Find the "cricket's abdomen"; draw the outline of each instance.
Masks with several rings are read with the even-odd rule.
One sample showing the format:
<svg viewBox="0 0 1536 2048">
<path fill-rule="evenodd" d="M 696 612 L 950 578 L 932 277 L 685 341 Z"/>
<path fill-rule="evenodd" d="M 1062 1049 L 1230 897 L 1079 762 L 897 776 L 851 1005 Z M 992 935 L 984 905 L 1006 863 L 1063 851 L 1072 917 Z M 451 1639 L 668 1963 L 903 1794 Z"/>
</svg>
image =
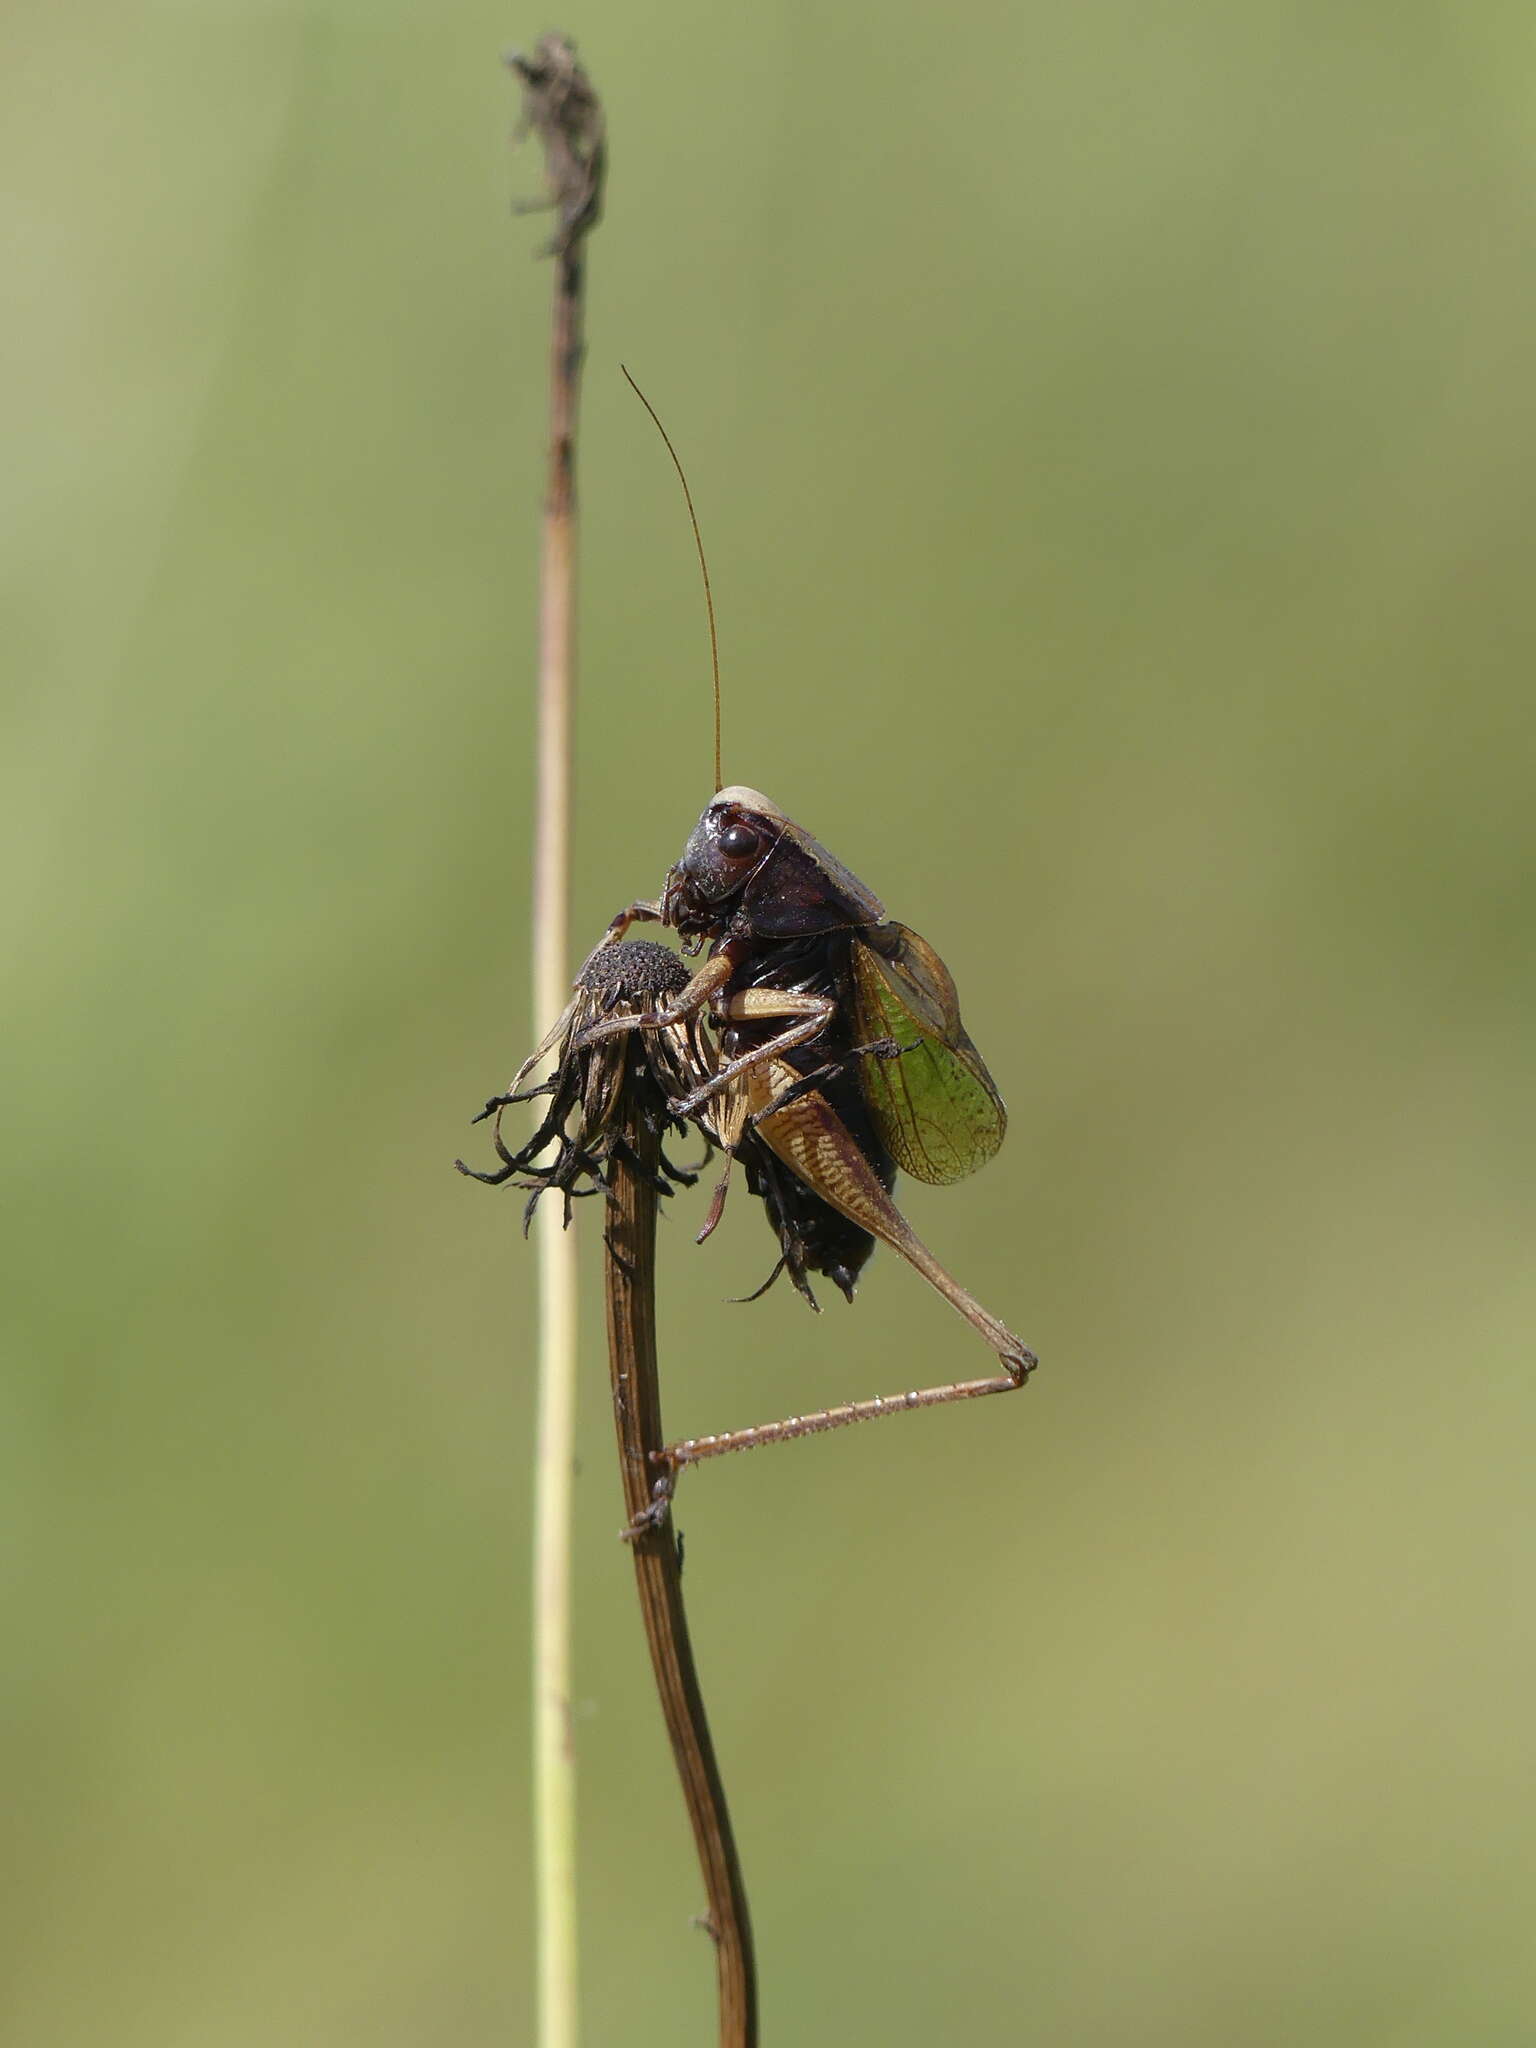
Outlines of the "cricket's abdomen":
<svg viewBox="0 0 1536 2048">
<path fill-rule="evenodd" d="M 765 947 L 742 962 L 723 992 L 723 1000 L 746 990 L 778 990 L 827 998 L 837 1005 L 823 1030 L 807 1044 L 792 1048 L 753 1072 L 753 1109 L 762 1108 L 795 1080 L 847 1059 L 855 1042 L 850 958 L 853 934 L 846 929 Z M 813 1093 L 827 1103 L 885 1191 L 893 1186 L 896 1168 L 869 1114 L 860 1081 L 860 1061 L 856 1060 L 819 1080 Z M 722 1053 L 727 1060 L 769 1044 L 783 1033 L 786 1019 L 761 1017 L 726 1023 L 721 1028 Z M 814 1189 L 818 1184 L 776 1145 L 773 1149 Z M 776 1070 L 773 1085 L 764 1087 L 769 1066 Z"/>
<path fill-rule="evenodd" d="M 744 1078 L 750 1111 L 764 1109 L 794 1082 L 847 1057 L 853 1043 L 849 997 L 851 933 L 841 931 L 782 942 L 758 951 L 743 961 L 722 994 L 722 1001 L 745 990 L 776 990 L 831 998 L 838 1008 L 815 1039 L 749 1071 Z M 874 1237 L 850 1204 L 833 1196 L 828 1176 L 836 1162 L 822 1162 L 805 1143 L 788 1144 L 789 1127 L 774 1116 L 757 1133 L 764 1148 L 785 1166 L 805 1192 L 780 1204 L 787 1222 L 806 1266 L 829 1276 L 851 1299 L 853 1285 L 873 1249 Z M 808 1119 L 838 1134 L 833 1146 L 858 1157 L 852 1176 L 888 1193 L 897 1171 L 865 1106 L 856 1063 L 827 1075 L 785 1112 L 798 1130 Z M 728 1059 L 767 1045 L 784 1032 L 785 1018 L 759 1017 L 720 1026 L 722 1055 Z"/>
</svg>

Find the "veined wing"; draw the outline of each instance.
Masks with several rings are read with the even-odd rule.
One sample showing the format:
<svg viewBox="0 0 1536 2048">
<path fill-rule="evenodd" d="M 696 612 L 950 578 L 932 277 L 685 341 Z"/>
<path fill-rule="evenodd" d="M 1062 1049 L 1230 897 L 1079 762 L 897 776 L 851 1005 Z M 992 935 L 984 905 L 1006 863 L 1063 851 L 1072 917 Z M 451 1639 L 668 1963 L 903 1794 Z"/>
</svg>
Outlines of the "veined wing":
<svg viewBox="0 0 1536 2048">
<path fill-rule="evenodd" d="M 880 1136 L 900 1168 L 927 1184 L 947 1184 L 972 1174 L 998 1151 L 1006 1129 L 1006 1109 L 981 1057 L 962 1025 L 955 985 L 942 960 L 919 935 L 891 921 L 858 934 L 853 949 L 856 1018 L 859 1040 L 892 1039 L 907 1050 L 891 1059 L 868 1057 L 860 1062 L 860 1085 Z"/>
</svg>

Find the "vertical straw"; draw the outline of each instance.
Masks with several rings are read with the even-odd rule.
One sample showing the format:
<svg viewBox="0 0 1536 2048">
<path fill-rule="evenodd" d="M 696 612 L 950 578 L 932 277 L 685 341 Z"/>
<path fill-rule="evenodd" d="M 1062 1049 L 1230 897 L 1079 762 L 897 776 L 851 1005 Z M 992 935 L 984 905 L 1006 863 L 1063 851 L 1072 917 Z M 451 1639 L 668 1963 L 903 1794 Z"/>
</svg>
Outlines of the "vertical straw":
<svg viewBox="0 0 1536 2048">
<path fill-rule="evenodd" d="M 547 250 L 555 260 L 550 360 L 548 466 L 540 576 L 537 769 L 532 924 L 533 1029 L 539 1039 L 565 1004 L 570 976 L 568 927 L 572 709 L 575 678 L 576 420 L 583 351 L 584 238 L 599 216 L 605 160 L 603 113 L 567 37 L 543 36 L 531 55 L 514 54 L 506 60 L 525 85 L 523 132 L 536 131 L 544 147 L 547 186 L 559 222 Z M 576 1376 L 575 1243 L 562 1229 L 559 1204 L 544 1204 L 537 1221 L 539 1327 L 534 1502 L 532 1690 L 538 2048 L 577 2048 L 577 1951 L 575 1759 L 571 1717 L 571 1536 Z"/>
</svg>

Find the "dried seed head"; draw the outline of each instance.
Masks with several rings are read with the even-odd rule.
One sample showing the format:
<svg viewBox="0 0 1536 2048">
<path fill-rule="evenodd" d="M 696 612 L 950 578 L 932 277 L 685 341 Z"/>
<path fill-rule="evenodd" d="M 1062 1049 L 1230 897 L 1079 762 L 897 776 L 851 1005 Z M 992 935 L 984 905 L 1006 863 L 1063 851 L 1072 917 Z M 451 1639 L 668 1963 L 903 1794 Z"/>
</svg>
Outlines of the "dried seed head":
<svg viewBox="0 0 1536 2048">
<path fill-rule="evenodd" d="M 682 1129 L 669 1104 L 694 1090 L 714 1072 L 714 1056 L 700 1017 L 661 1027 L 641 1027 L 639 1019 L 677 994 L 688 983 L 688 971 L 676 952 L 652 940 L 601 945 L 583 966 L 563 1015 L 505 1096 L 495 1098 L 483 1113 L 494 1113 L 493 1141 L 502 1166 L 484 1174 L 457 1162 L 461 1171 L 490 1184 L 512 1184 L 530 1193 L 529 1218 L 542 1194 L 559 1189 L 569 1218 L 571 1198 L 605 1189 L 608 1161 L 629 1146 L 628 1134 L 639 1121 L 659 1137 L 669 1128 Z M 547 1096 L 547 1110 L 531 1139 L 514 1154 L 500 1137 L 501 1114 L 509 1105 Z M 657 1191 L 667 1193 L 672 1183 L 692 1184 L 696 1172 L 674 1167 L 663 1153 Z M 519 1084 L 546 1056 L 553 1062 L 549 1078 L 526 1090 Z M 710 1146 L 715 1140 L 702 1118 L 697 1126 Z M 614 1021 L 632 1019 L 634 1028 L 614 1030 Z M 605 1034 L 586 1038 L 600 1024 Z"/>
<path fill-rule="evenodd" d="M 589 958 L 577 978 L 575 987 L 619 1001 L 626 999 L 662 997 L 679 993 L 689 980 L 688 969 L 677 953 L 657 941 L 639 940 L 602 947 Z"/>
</svg>

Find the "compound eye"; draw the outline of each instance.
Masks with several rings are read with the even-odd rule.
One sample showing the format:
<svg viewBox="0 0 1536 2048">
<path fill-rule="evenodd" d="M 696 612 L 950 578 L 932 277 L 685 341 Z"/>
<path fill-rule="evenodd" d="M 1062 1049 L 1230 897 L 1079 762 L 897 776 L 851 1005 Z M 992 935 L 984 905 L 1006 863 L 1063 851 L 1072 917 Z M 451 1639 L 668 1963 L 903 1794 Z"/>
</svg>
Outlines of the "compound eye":
<svg viewBox="0 0 1536 2048">
<path fill-rule="evenodd" d="M 728 857 L 736 860 L 750 858 L 758 852 L 761 844 L 761 836 L 749 826 L 738 823 L 729 826 L 719 835 L 718 848 Z"/>
</svg>

